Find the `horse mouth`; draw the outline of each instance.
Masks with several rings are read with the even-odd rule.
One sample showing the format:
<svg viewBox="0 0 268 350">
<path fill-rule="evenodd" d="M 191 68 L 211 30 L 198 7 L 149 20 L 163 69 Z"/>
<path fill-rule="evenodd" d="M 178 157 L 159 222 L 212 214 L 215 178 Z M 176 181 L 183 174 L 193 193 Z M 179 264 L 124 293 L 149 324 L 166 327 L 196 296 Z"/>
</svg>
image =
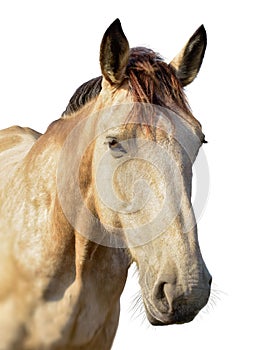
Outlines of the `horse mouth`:
<svg viewBox="0 0 268 350">
<path fill-rule="evenodd" d="M 197 311 L 190 311 L 186 312 L 178 309 L 170 313 L 161 313 L 157 311 L 154 311 L 154 309 L 150 307 L 150 308 L 145 304 L 144 303 L 145 306 L 146 314 L 149 321 L 152 325 L 156 326 L 160 326 L 176 324 L 182 324 L 191 322 L 196 316 L 199 312 L 199 310 Z"/>
<path fill-rule="evenodd" d="M 152 315 L 147 313 L 147 317 L 150 323 L 154 326 L 162 326 L 176 324 L 183 324 L 191 322 L 195 317 L 197 314 L 197 313 L 185 315 L 182 315 L 174 313 L 174 314 L 167 317 L 162 318 L 161 320 Z"/>
</svg>

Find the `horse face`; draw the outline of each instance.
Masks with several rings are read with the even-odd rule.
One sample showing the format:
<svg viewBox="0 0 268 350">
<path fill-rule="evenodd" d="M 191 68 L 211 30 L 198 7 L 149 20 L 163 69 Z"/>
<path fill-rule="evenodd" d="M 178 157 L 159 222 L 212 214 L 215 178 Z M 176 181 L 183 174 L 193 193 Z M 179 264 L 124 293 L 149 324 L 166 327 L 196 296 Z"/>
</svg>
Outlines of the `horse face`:
<svg viewBox="0 0 268 350">
<path fill-rule="evenodd" d="M 200 124 L 192 116 L 180 99 L 182 92 L 177 94 L 178 100 L 173 96 L 173 91 L 191 82 L 199 70 L 204 54 L 206 43 L 204 28 L 200 28 L 193 36 L 180 54 L 170 63 L 169 67 L 157 66 L 159 58 L 151 58 L 139 65 L 134 75 L 130 64 L 137 58 L 136 51 L 129 59 L 129 47 L 119 22 L 115 21 L 107 30 L 102 41 L 100 59 L 103 76 L 103 87 L 99 99 L 104 105 L 109 99 L 110 107 L 106 111 L 102 109 L 97 123 L 98 135 L 95 144 L 93 159 L 94 187 L 96 211 L 105 232 L 111 234 L 110 245 L 116 246 L 120 241 L 120 247 L 128 248 L 132 258 L 138 265 L 143 298 L 148 317 L 151 323 L 157 325 L 190 322 L 207 302 L 210 294 L 211 277 L 202 258 L 198 242 L 196 224 L 191 204 L 192 166 L 203 140 Z M 134 102 L 137 95 L 139 100 L 160 101 L 160 105 L 165 105 L 178 113 L 176 115 L 148 104 Z M 165 81 L 164 72 L 170 72 L 170 77 Z M 173 82 L 177 79 L 180 81 L 180 86 Z M 171 86 L 163 86 L 163 80 Z M 150 56 L 149 50 L 145 55 Z"/>
</svg>

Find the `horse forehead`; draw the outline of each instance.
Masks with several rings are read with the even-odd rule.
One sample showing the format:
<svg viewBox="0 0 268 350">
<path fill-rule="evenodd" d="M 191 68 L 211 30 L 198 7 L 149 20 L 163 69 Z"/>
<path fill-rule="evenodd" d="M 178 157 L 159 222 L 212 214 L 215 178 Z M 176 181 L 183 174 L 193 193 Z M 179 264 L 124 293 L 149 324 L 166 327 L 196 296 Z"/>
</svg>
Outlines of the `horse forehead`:
<svg viewBox="0 0 268 350">
<path fill-rule="evenodd" d="M 179 145 L 186 149 L 193 148 L 195 149 L 200 147 L 201 143 L 200 131 L 195 129 L 194 127 L 181 118 L 177 118 L 175 122 L 168 118 L 162 115 L 158 115 L 152 120 L 147 113 L 147 120 L 143 120 L 131 118 L 131 112 L 134 104 L 121 104 L 123 105 L 112 106 L 101 111 L 101 117 L 98 124 L 96 132 L 96 136 L 103 136 L 103 135 L 115 137 L 121 140 L 131 139 L 134 138 L 144 140 L 150 140 L 159 143 L 165 142 L 166 144 Z"/>
</svg>

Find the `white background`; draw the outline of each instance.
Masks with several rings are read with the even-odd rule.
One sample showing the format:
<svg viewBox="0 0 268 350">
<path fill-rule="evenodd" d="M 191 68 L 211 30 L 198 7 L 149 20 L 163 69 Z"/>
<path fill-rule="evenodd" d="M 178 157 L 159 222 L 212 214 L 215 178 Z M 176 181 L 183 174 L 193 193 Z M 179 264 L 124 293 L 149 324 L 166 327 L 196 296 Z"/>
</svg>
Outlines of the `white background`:
<svg viewBox="0 0 268 350">
<path fill-rule="evenodd" d="M 140 0 L 130 1 L 48 0 L 44 1 L 28 0 L 1 0 L 0 8 L 0 128 L 15 124 L 31 127 L 44 132 L 49 123 L 59 118 L 75 89 L 82 83 L 100 74 L 98 61 L 100 41 L 105 30 L 114 19 L 119 17 L 131 46 L 143 45 L 159 51 L 168 61 L 173 58 L 200 24 L 204 23 L 208 36 L 208 46 L 204 62 L 199 76 L 186 90 L 194 114 L 200 120 L 209 143 L 204 146 L 210 169 L 210 193 L 205 211 L 198 224 L 200 243 L 205 260 L 214 278 L 213 297 L 209 306 L 191 324 L 155 328 L 151 326 L 141 313 L 132 311 L 134 296 L 139 287 L 131 269 L 129 281 L 122 297 L 122 311 L 120 324 L 113 349 L 118 350 L 145 349 L 239 349 L 248 348 L 261 350 L 268 348 L 267 331 L 268 269 L 267 258 L 267 161 L 267 73 L 268 51 L 267 4 L 263 1 L 238 1 L 234 0 L 216 1 L 150 1 Z"/>
</svg>

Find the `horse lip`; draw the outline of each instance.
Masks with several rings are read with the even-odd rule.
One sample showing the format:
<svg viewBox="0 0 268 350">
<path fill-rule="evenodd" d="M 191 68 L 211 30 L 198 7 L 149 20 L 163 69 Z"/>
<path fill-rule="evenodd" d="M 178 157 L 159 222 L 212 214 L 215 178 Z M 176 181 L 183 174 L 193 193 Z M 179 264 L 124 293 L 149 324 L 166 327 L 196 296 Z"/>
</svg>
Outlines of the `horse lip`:
<svg viewBox="0 0 268 350">
<path fill-rule="evenodd" d="M 199 311 L 195 312 L 193 312 L 184 316 L 184 317 L 180 319 L 178 316 L 178 320 L 174 323 L 178 324 L 182 324 L 191 322 L 195 318 Z"/>
<path fill-rule="evenodd" d="M 171 324 L 166 318 L 165 321 L 162 317 L 162 320 L 161 320 L 155 316 L 146 308 L 146 311 L 147 317 L 150 323 L 154 326 L 162 326 Z"/>
<path fill-rule="evenodd" d="M 160 314 L 160 312 L 158 317 L 157 317 L 155 312 L 153 312 L 153 308 L 154 309 L 150 303 L 150 302 L 144 300 L 144 305 L 147 317 L 147 318 L 151 324 L 155 326 L 162 325 L 166 325 L 168 324 L 166 319 L 164 320 L 163 321 L 164 315 L 165 314 Z"/>
<path fill-rule="evenodd" d="M 151 324 L 155 326 L 162 326 L 176 324 L 182 324 L 191 322 L 196 316 L 199 312 L 199 310 L 194 312 L 189 313 L 185 315 L 183 315 L 179 312 L 175 310 L 175 311 L 169 314 L 167 313 L 163 313 L 157 312 L 157 316 L 156 314 L 151 306 L 149 307 L 144 303 L 147 316 L 148 319 Z"/>
<path fill-rule="evenodd" d="M 179 316 L 175 314 L 171 314 L 168 318 L 164 318 L 161 320 L 157 318 L 155 318 L 152 314 L 147 312 L 147 317 L 150 323 L 155 326 L 162 326 L 176 324 L 183 324 L 191 322 L 195 317 L 198 314 L 196 313 L 189 314 L 187 315 Z"/>
</svg>

